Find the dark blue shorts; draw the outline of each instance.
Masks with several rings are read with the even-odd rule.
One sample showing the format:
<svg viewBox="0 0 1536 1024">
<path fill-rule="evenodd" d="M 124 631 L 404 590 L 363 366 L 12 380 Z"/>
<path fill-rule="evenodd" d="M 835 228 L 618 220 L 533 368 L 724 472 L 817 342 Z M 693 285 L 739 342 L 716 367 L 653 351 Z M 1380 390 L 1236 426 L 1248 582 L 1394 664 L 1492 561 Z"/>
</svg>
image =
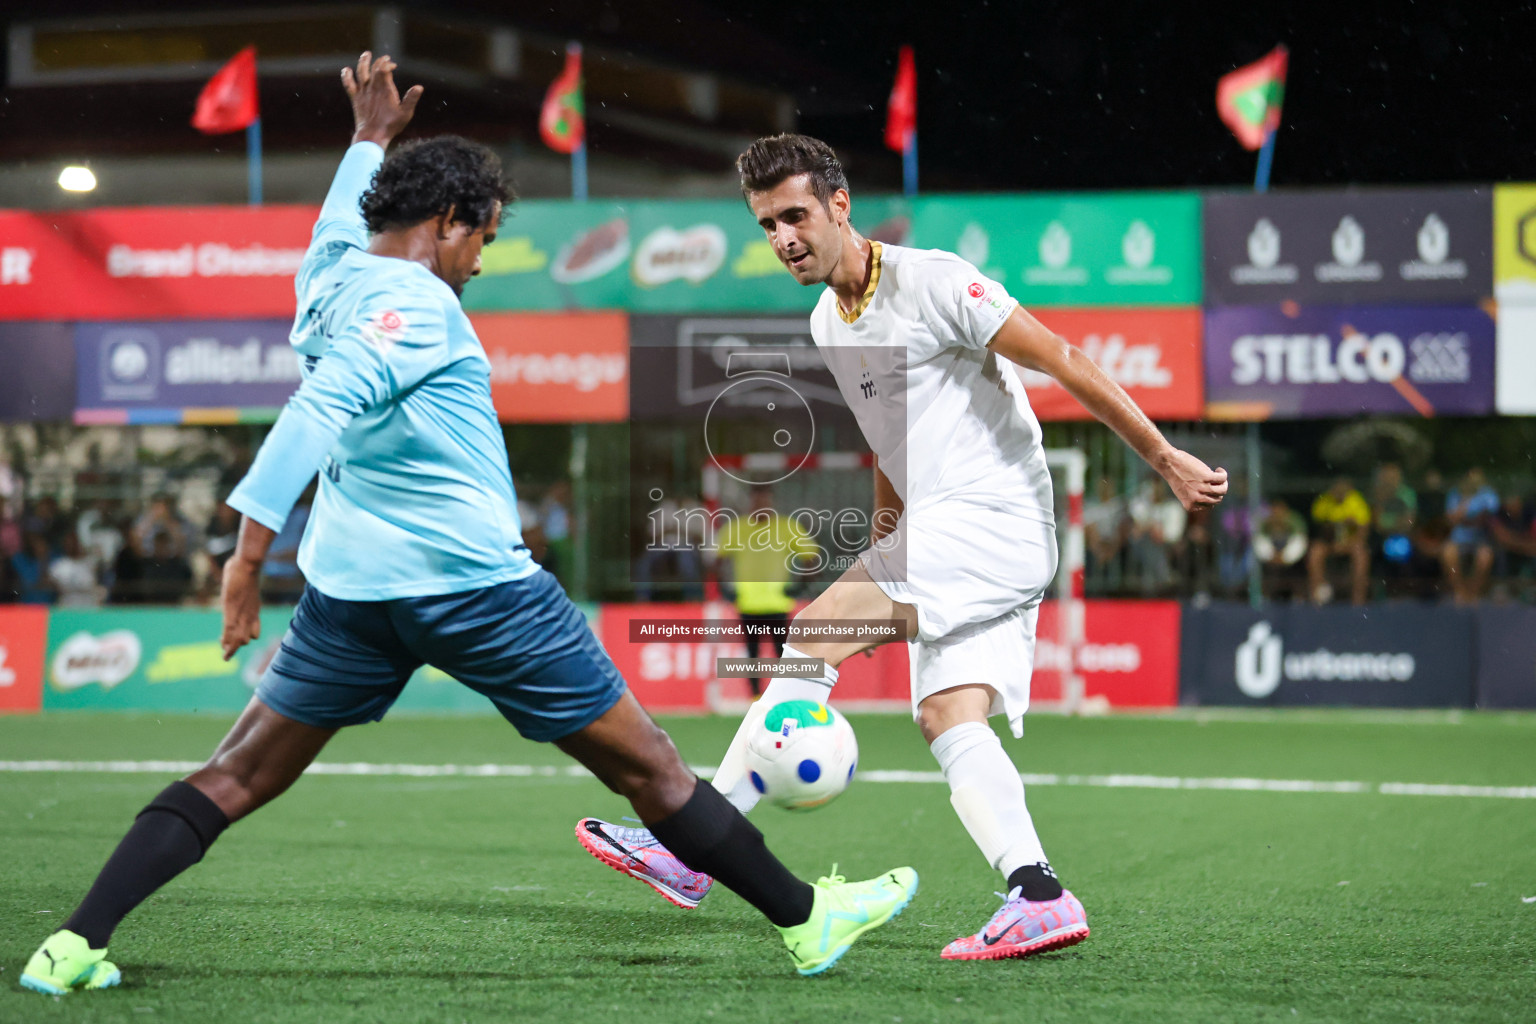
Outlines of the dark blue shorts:
<svg viewBox="0 0 1536 1024">
<path fill-rule="evenodd" d="M 439 669 L 488 698 L 524 737 L 542 742 L 560 739 L 590 724 L 617 703 L 625 689 L 624 681 L 593 635 L 585 619 L 551 574 L 542 570 L 522 580 L 455 594 L 368 602 L 338 600 L 306 587 L 281 645 L 257 687 L 257 696 L 269 707 L 287 717 L 316 727 L 333 728 L 381 720 L 411 675 L 425 663 Z"/>
</svg>

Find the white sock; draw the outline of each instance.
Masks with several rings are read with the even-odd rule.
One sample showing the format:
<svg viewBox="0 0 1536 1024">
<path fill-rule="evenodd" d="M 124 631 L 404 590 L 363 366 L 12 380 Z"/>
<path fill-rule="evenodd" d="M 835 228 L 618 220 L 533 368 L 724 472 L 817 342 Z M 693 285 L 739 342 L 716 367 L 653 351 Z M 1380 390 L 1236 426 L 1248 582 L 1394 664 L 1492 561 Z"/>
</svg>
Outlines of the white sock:
<svg viewBox="0 0 1536 1024">
<path fill-rule="evenodd" d="M 772 707 L 785 701 L 801 699 L 826 703 L 838 677 L 837 669 L 828 666 L 823 675 L 813 678 L 773 678 L 749 710 L 721 761 L 711 784 L 744 814 L 755 806 L 761 796 L 751 784 L 745 765 L 745 748 L 748 736 Z M 782 657 L 787 659 L 806 658 L 804 654 L 786 644 Z"/>
<path fill-rule="evenodd" d="M 1016 868 L 1048 862 L 1026 806 L 1023 782 L 992 728 L 983 722 L 966 722 L 951 728 L 934 740 L 930 748 L 952 789 L 951 801 L 963 824 L 991 866 L 1008 878 Z"/>
</svg>

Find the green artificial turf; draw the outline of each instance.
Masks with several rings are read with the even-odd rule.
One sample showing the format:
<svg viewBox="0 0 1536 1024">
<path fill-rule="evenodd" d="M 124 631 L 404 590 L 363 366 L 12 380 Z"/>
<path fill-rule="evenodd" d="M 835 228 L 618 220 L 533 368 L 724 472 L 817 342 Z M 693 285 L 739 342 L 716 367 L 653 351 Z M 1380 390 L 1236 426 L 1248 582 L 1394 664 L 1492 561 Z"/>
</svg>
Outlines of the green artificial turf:
<svg viewBox="0 0 1536 1024">
<path fill-rule="evenodd" d="M 681 911 L 586 856 L 570 833 L 580 814 L 620 816 L 626 809 L 591 778 L 307 777 L 280 801 L 228 832 L 206 859 L 128 918 L 111 945 L 124 987 L 51 999 L 20 991 L 15 978 L 41 939 L 65 918 L 134 814 L 171 774 L 0 773 L 0 1021 L 258 1022 L 661 1021 L 868 1022 L 971 1021 L 1531 1021 L 1536 1011 L 1536 890 L 1536 799 L 1032 785 L 1029 805 L 1061 879 L 1084 900 L 1094 935 L 1081 946 L 1025 961 L 945 963 L 936 955 L 946 941 L 983 925 L 1002 885 L 958 825 L 943 784 L 858 782 L 830 808 L 797 816 L 766 807 L 752 815 L 789 867 L 807 878 L 838 867 L 851 878 L 910 862 L 922 875 L 922 889 L 904 916 L 861 941 L 829 975 L 799 979 L 773 931 L 734 895 L 718 890 L 696 912 Z M 1030 720 L 1025 741 L 1006 740 L 1022 772 L 1442 783 L 1536 787 L 1536 716 L 1309 713 Z M 229 723 L 205 717 L 82 715 L 0 719 L 0 760 L 199 759 Z M 435 764 L 560 764 L 559 752 L 522 741 L 497 718 L 401 718 L 342 733 L 321 760 Z M 915 727 L 901 716 L 855 716 L 864 769 L 934 769 Z M 722 718 L 666 721 L 689 761 L 713 765 L 736 725 Z"/>
</svg>

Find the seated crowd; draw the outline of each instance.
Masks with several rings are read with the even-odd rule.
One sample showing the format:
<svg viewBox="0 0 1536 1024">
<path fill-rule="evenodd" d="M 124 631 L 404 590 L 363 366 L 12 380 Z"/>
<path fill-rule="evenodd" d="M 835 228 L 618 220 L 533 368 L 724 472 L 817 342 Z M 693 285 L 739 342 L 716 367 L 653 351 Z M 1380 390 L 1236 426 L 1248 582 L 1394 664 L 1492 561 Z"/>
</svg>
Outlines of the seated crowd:
<svg viewBox="0 0 1536 1024">
<path fill-rule="evenodd" d="M 1090 596 L 1245 597 L 1252 564 L 1258 563 L 1263 598 L 1270 600 L 1348 601 L 1354 604 L 1389 598 L 1448 599 L 1462 604 L 1484 599 L 1536 598 L 1536 506 L 1521 494 L 1498 495 L 1481 468 L 1470 469 L 1448 486 L 1438 471 L 1427 471 L 1415 489 L 1396 463 L 1384 463 L 1365 491 L 1343 475 L 1310 501 L 1272 495 L 1262 503 L 1253 529 L 1248 507 L 1239 495 L 1211 513 L 1187 515 L 1155 488 L 1145 488 L 1127 502 L 1101 479 L 1098 498 L 1084 506 L 1088 558 L 1087 587 Z"/>
</svg>

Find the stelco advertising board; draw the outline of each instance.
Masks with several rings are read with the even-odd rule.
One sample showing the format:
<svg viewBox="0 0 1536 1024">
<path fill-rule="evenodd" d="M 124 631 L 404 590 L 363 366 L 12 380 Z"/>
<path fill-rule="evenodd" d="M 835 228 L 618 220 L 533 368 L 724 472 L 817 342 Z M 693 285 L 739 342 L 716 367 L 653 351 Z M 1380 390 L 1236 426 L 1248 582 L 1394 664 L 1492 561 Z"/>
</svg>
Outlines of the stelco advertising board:
<svg viewBox="0 0 1536 1024">
<path fill-rule="evenodd" d="M 1358 306 L 1298 309 L 1293 314 L 1276 307 L 1230 307 L 1207 310 L 1205 328 L 1207 414 L 1211 419 L 1244 420 L 1346 416 L 1368 413 L 1411 415 L 1484 415 L 1492 411 L 1494 388 L 1494 322 L 1478 307 L 1434 306 L 1414 307 Z"/>
</svg>

